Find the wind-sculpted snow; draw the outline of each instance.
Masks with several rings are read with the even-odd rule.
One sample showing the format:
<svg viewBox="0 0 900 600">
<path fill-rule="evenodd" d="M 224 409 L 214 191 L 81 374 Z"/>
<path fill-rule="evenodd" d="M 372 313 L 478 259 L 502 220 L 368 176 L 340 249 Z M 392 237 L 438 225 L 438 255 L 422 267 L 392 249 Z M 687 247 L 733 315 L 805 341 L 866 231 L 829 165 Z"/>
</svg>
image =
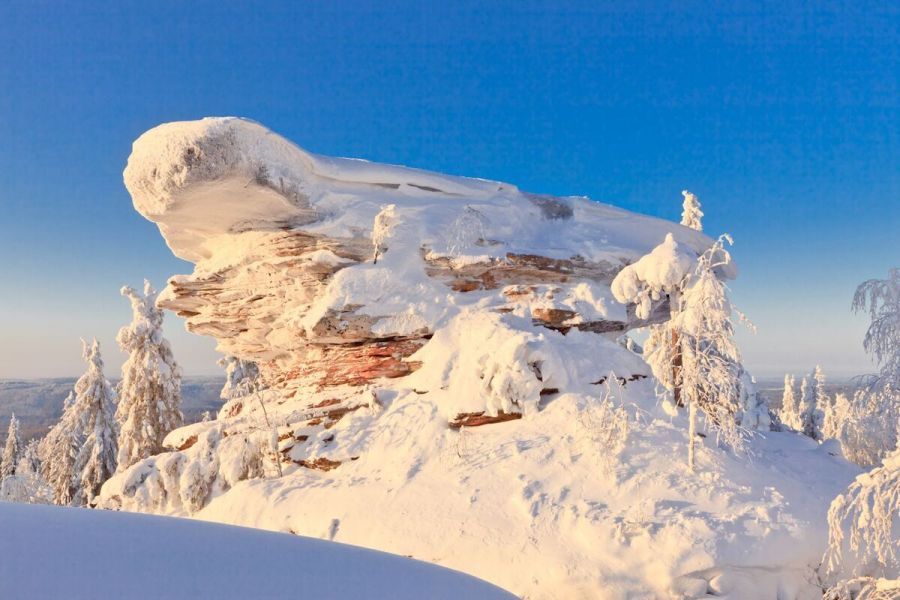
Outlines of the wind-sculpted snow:
<svg viewBox="0 0 900 600">
<path fill-rule="evenodd" d="M 216 338 L 224 355 L 256 365 L 251 386 L 234 382 L 217 419 L 174 430 L 162 443 L 168 450 L 115 475 L 102 489 L 101 507 L 204 518 L 338 540 L 420 558 L 475 574 L 527 598 L 696 598 L 711 594 L 740 598 L 814 598 L 816 567 L 825 547 L 824 521 L 829 501 L 852 480 L 858 469 L 799 435 L 766 431 L 752 434 L 742 456 L 720 446 L 709 428 L 696 438 L 696 473 L 687 468 L 687 418 L 683 411 L 668 415 L 657 403 L 656 384 L 638 350 L 619 338 L 625 331 L 669 318 L 665 289 L 651 295 L 637 318 L 631 293 L 621 305 L 609 288 L 617 274 L 665 241 L 691 265 L 713 242 L 698 231 L 588 200 L 522 193 L 512 185 L 309 154 L 255 123 L 238 119 L 209 119 L 160 126 L 137 139 L 124 176 L 138 211 L 156 223 L 175 254 L 195 263 L 193 274 L 173 276 L 158 303 L 186 317 L 189 330 Z"/>
<path fill-rule="evenodd" d="M 496 600 L 513 598 L 510 594 L 475 578 L 405 558 L 341 544 L 206 523 L 69 508 L 24 505 L 0 502 L 0 519 L 5 533 L 0 538 L 0 597 L 7 599 L 41 599 L 94 600 L 98 598 L 138 600 L 228 600 L 267 599 L 300 597 L 341 600 L 388 598 L 397 600 L 448 599 Z"/>
</svg>

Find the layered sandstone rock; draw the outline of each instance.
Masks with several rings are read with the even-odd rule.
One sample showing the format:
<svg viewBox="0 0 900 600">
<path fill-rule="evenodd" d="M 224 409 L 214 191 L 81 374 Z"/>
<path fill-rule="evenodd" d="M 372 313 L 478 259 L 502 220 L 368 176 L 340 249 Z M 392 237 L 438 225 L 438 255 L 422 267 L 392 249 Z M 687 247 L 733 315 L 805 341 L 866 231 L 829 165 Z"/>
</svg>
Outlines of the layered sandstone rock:
<svg viewBox="0 0 900 600">
<path fill-rule="evenodd" d="M 478 305 L 482 310 L 525 315 L 537 324 L 563 332 L 576 329 L 615 336 L 642 323 L 612 299 L 607 286 L 618 270 L 657 244 L 667 231 L 700 252 L 710 242 L 704 236 L 686 228 L 580 198 L 559 198 L 523 193 L 509 184 L 447 176 L 356 160 L 327 158 L 310 154 L 253 122 L 229 117 L 161 125 L 136 140 L 124 177 L 138 212 L 156 223 L 175 254 L 197 265 L 192 275 L 172 277 L 159 303 L 186 318 L 190 331 L 214 337 L 224 353 L 257 362 L 268 384 L 286 389 L 314 382 L 320 387 L 367 384 L 382 378 L 404 377 L 418 366 L 406 359 L 462 308 Z M 392 227 L 385 232 L 384 255 L 376 264 L 373 241 L 376 216 L 391 205 Z M 651 319 L 667 314 L 662 303 Z"/>
</svg>

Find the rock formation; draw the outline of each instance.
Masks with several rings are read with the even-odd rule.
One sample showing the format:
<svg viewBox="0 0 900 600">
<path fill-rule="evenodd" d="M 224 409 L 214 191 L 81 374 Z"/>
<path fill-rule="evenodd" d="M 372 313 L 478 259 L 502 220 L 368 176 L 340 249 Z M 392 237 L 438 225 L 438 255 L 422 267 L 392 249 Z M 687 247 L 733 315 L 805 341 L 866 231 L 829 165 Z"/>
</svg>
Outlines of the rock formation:
<svg viewBox="0 0 900 600">
<path fill-rule="evenodd" d="M 184 317 L 191 332 L 214 337 L 224 355 L 258 365 L 258 382 L 227 401 L 216 419 L 176 429 L 163 443 L 171 450 L 146 460 L 106 482 L 100 504 L 107 508 L 185 515 L 322 537 L 415 556 L 476 574 L 527 597 L 697 597 L 734 591 L 737 582 L 755 580 L 758 590 L 809 589 L 807 563 L 821 552 L 807 526 L 851 476 L 849 467 L 789 436 L 752 444 L 755 460 L 747 463 L 717 448 L 712 435 L 700 443 L 701 474 L 686 472 L 686 422 L 659 409 L 649 368 L 636 351 L 617 342 L 625 331 L 667 318 L 666 298 L 659 298 L 645 321 L 615 301 L 608 286 L 616 274 L 672 234 L 680 245 L 700 254 L 712 241 L 697 231 L 593 201 L 525 193 L 508 184 L 313 155 L 249 120 L 219 118 L 158 126 L 136 140 L 124 177 L 138 212 L 157 224 L 174 254 L 195 264 L 194 273 L 171 278 L 158 303 Z M 782 486 L 784 453 L 803 453 L 805 464 Z"/>
</svg>

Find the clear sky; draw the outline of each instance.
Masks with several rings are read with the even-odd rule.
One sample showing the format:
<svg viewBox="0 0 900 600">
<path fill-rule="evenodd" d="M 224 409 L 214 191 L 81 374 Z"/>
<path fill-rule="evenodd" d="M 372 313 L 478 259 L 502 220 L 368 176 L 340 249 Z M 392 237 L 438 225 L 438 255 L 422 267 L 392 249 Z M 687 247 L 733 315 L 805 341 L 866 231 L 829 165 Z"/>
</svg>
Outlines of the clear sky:
<svg viewBox="0 0 900 600">
<path fill-rule="evenodd" d="M 123 359 L 112 340 L 131 312 L 117 288 L 149 278 L 160 287 L 171 274 L 189 272 L 191 266 L 172 257 L 154 226 L 135 213 L 120 178 L 134 138 L 160 122 L 235 114 L 255 119 L 310 150 L 512 182 L 526 191 L 583 196 L 670 219 L 679 219 L 682 188 L 694 190 L 703 203 L 707 233 L 731 232 L 742 274 L 732 286 L 734 299 L 758 327 L 758 334 L 740 336 L 747 365 L 760 375 L 808 370 L 818 361 L 834 377 L 872 370 L 860 347 L 866 320 L 849 315 L 854 285 L 900 265 L 900 9 L 892 2 L 495 2 L 78 2 L 4 1 L 0 9 L 0 377 L 67 376 L 81 372 L 79 336 L 99 337 L 111 376 Z M 187 374 L 217 373 L 212 341 L 187 334 L 173 315 L 166 328 Z"/>
</svg>

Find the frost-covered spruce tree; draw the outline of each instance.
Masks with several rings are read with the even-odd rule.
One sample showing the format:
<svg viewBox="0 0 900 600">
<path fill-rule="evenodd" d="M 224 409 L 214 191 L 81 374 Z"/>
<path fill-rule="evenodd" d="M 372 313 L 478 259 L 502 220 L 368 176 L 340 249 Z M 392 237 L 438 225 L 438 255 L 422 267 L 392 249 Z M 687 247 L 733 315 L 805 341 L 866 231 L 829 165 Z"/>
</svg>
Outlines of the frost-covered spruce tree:
<svg viewBox="0 0 900 600">
<path fill-rule="evenodd" d="M 682 193 L 684 199 L 683 204 L 683 209 L 681 221 L 681 225 L 694 229 L 698 231 L 702 231 L 702 218 L 704 214 L 701 209 L 701 205 L 697 196 L 687 190 L 683 190 Z"/>
<path fill-rule="evenodd" d="M 162 331 L 163 311 L 156 306 L 157 293 L 146 280 L 143 294 L 129 287 L 123 287 L 120 293 L 130 299 L 133 312 L 133 322 L 119 330 L 117 344 L 129 355 L 122 368 L 122 379 L 120 383 L 118 408 L 116 416 L 120 428 L 118 442 L 118 470 L 124 470 L 142 459 L 160 452 L 165 435 L 184 423 L 181 409 L 181 372 L 174 359 L 171 348 Z"/>
<path fill-rule="evenodd" d="M 681 336 L 682 368 L 682 392 L 690 411 L 689 464 L 694 469 L 695 461 L 694 445 L 698 409 L 705 414 L 707 424 L 715 430 L 717 438 L 735 451 L 740 451 L 744 444 L 744 436 L 739 425 L 743 371 L 738 350 L 733 338 L 734 329 L 732 319 L 734 309 L 728 298 L 726 288 L 715 272 L 716 268 L 730 262 L 730 255 L 724 248 L 724 242 L 731 239 L 724 235 L 698 260 L 693 282 L 684 293 L 684 306 L 677 318 Z"/>
<path fill-rule="evenodd" d="M 822 439 L 838 439 L 842 425 L 846 422 L 851 410 L 850 402 L 845 394 L 839 392 L 835 397 L 834 402 L 828 402 L 823 411 Z"/>
<path fill-rule="evenodd" d="M 821 440 L 821 416 L 819 406 L 819 393 L 824 398 L 824 377 L 818 365 L 808 377 L 804 377 L 801 383 L 799 418 L 799 425 L 798 430 L 805 435 L 815 440 Z M 820 377 L 823 382 L 820 384 Z"/>
<path fill-rule="evenodd" d="M 795 377 L 791 374 L 786 374 L 784 378 L 782 402 L 780 413 L 781 422 L 786 426 L 795 429 L 800 427 L 799 411 L 800 413 L 799 400 L 795 393 Z"/>
<path fill-rule="evenodd" d="M 10 417 L 6 442 L 2 458 L 2 467 L 0 467 L 0 477 L 4 478 L 10 476 L 15 475 L 22 448 L 22 444 L 19 432 L 19 422 L 14 413 Z"/>
<path fill-rule="evenodd" d="M 90 505 L 98 494 L 104 482 L 115 473 L 117 456 L 117 426 L 115 418 L 115 396 L 112 386 L 103 373 L 103 365 L 99 343 L 96 339 L 89 345 L 84 343 L 84 357 L 88 367 L 86 372 L 79 378 L 75 385 L 75 401 L 73 410 L 78 420 L 79 437 L 82 440 L 73 466 L 76 493 L 73 501 L 80 505 Z"/>
<path fill-rule="evenodd" d="M 77 492 L 75 483 L 74 470 L 75 461 L 81 444 L 80 433 L 80 421 L 74 408 L 75 402 L 75 395 L 72 391 L 65 401 L 63 414 L 59 422 L 53 426 L 40 443 L 39 448 L 39 453 L 43 478 L 52 489 L 53 501 L 60 505 L 71 505 Z"/>
</svg>

